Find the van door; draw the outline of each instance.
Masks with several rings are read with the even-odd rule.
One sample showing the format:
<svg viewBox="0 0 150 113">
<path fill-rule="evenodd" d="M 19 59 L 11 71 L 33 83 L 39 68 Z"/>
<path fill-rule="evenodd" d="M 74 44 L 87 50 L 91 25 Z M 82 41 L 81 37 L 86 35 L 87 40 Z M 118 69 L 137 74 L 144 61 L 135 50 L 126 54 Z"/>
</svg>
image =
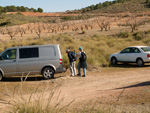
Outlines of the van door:
<svg viewBox="0 0 150 113">
<path fill-rule="evenodd" d="M 5 76 L 10 75 L 16 75 L 16 71 L 17 61 L 17 49 L 11 49 L 9 50 L 8 50 L 1 55 L 0 66 L 0 67 L 3 71 L 4 72 L 4 76 L 7 75 Z"/>
<path fill-rule="evenodd" d="M 37 47 L 34 47 L 30 48 L 20 48 L 19 51 L 18 67 L 18 73 L 19 75 L 31 73 L 29 74 L 35 74 L 39 73 L 39 70 L 37 70 L 37 65 L 38 67 L 37 63 L 36 63 L 39 57 L 39 48 Z"/>
</svg>

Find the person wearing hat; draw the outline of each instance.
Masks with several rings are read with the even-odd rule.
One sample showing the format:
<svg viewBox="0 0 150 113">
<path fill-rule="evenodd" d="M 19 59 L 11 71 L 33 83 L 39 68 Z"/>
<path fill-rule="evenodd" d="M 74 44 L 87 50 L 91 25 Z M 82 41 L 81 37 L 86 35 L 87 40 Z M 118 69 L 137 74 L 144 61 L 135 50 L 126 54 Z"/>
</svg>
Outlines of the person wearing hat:
<svg viewBox="0 0 150 113">
<path fill-rule="evenodd" d="M 79 53 L 76 55 L 79 57 L 78 70 L 78 74 L 76 75 L 81 76 L 80 68 L 84 68 L 83 69 L 84 76 L 83 74 L 82 77 L 86 77 L 86 70 L 87 66 L 86 61 L 86 55 L 84 51 L 83 53 L 83 48 L 81 46 L 79 49 Z"/>
<path fill-rule="evenodd" d="M 70 65 L 69 65 L 71 73 L 71 76 L 76 76 L 77 74 L 76 73 L 75 60 L 73 57 L 73 52 L 68 49 L 67 48 L 66 52 L 68 55 Z"/>
</svg>

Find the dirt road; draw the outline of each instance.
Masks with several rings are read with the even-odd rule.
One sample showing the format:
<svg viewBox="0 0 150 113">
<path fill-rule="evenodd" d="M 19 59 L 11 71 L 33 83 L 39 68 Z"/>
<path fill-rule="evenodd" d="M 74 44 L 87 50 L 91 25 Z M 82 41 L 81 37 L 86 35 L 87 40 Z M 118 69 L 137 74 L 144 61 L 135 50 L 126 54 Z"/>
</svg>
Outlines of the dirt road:
<svg viewBox="0 0 150 113">
<path fill-rule="evenodd" d="M 56 86 L 60 84 L 59 88 L 56 91 L 54 95 L 54 102 L 56 102 L 56 96 L 58 101 L 63 98 L 62 104 L 66 104 L 74 100 L 73 105 L 80 103 L 93 102 L 97 102 L 102 105 L 106 105 L 111 104 L 115 105 L 124 106 L 124 105 L 129 108 L 129 104 L 132 107 L 129 109 L 136 109 L 138 112 L 141 107 L 148 106 L 148 107 L 145 108 L 149 110 L 149 104 L 150 84 L 150 66 L 146 66 L 141 68 L 139 68 L 135 66 L 127 67 L 103 68 L 98 70 L 90 71 L 88 73 L 87 77 L 83 78 L 84 77 L 69 77 L 69 72 L 68 72 L 64 74 L 56 75 L 59 77 L 53 80 L 48 80 L 44 81 L 42 80 L 38 81 L 38 83 L 43 84 L 52 84 L 52 86 Z M 49 92 L 50 91 L 46 90 L 43 97 L 46 101 L 47 100 L 49 96 Z M 0 105 L 1 109 L 6 110 L 8 106 L 6 105 L 2 105 L 3 104 Z M 31 85 L 35 83 L 35 81 L 26 81 L 27 84 Z M 30 94 L 25 94 L 27 95 L 23 95 L 26 97 L 30 96 Z M 0 83 L 0 84 L 4 84 L 5 81 Z M 41 94 L 41 91 L 36 94 Z M 137 107 L 133 107 L 133 105 L 135 106 Z"/>
</svg>

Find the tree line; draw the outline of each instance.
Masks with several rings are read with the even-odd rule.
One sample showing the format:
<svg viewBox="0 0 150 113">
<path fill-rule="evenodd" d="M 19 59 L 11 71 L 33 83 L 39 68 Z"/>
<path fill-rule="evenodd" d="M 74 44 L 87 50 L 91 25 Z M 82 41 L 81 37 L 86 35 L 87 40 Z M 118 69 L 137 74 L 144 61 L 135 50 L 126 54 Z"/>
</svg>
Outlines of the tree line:
<svg viewBox="0 0 150 113">
<path fill-rule="evenodd" d="M 81 9 L 82 13 L 89 12 L 90 11 L 99 9 L 110 6 L 111 5 L 118 3 L 123 3 L 127 1 L 131 1 L 129 0 L 116 0 L 112 1 L 108 1 L 94 5 L 89 6 Z"/>
<path fill-rule="evenodd" d="M 33 8 L 30 8 L 22 6 L 16 6 L 12 5 L 10 6 L 6 6 L 4 7 L 0 6 L 0 13 L 5 12 L 41 12 L 42 14 L 43 10 L 42 8 L 35 9 Z"/>
</svg>

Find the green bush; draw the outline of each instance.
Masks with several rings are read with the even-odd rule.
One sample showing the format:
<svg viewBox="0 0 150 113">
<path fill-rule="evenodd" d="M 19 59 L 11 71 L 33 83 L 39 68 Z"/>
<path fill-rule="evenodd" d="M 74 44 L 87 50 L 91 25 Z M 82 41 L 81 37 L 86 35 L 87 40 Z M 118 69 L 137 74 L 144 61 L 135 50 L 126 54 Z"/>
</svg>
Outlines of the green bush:
<svg viewBox="0 0 150 113">
<path fill-rule="evenodd" d="M 129 33 L 127 32 L 120 32 L 120 34 L 118 34 L 118 37 L 121 38 L 128 38 L 129 37 Z"/>
<path fill-rule="evenodd" d="M 139 41 L 143 39 L 143 36 L 139 33 L 137 33 L 135 37 L 135 40 Z"/>
<path fill-rule="evenodd" d="M 19 13 L 15 13 L 17 14 L 1 14 L 0 22 L 0 26 L 5 25 L 18 25 L 34 22 L 41 22 L 45 20 L 43 19 L 38 17 L 26 16 L 23 15 Z"/>
<path fill-rule="evenodd" d="M 86 32 L 87 31 L 82 31 L 81 35 L 82 34 L 85 34 Z"/>
<path fill-rule="evenodd" d="M 62 17 L 61 19 L 66 21 L 67 20 L 72 20 L 74 18 L 71 16 L 64 16 L 66 17 Z"/>
<path fill-rule="evenodd" d="M 146 3 L 150 3 L 150 0 L 146 0 Z"/>
<path fill-rule="evenodd" d="M 5 26 L 11 24 L 10 19 L 7 20 L 7 21 L 0 23 L 0 26 Z"/>
</svg>

